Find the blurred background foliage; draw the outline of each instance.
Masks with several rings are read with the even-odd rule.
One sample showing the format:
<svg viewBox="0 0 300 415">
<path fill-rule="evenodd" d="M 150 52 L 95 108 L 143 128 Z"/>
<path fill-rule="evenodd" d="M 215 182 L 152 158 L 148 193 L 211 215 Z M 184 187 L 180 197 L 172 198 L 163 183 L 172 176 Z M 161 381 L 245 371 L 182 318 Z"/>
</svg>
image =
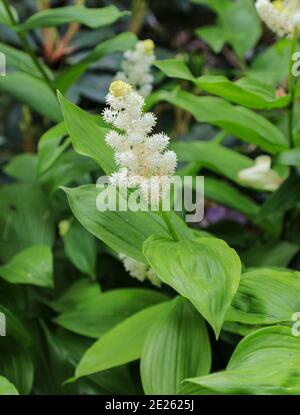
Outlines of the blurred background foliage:
<svg viewBox="0 0 300 415">
<path fill-rule="evenodd" d="M 59 187 L 79 185 L 94 182 L 101 172 L 94 161 L 75 153 L 63 124 L 55 125 L 62 119 L 54 93 L 41 80 L 41 76 L 24 50 L 20 39 L 7 23 L 4 11 L 0 3 L 0 50 L 7 55 L 7 79 L 0 78 L 0 235 L 0 265 L 0 308 L 8 317 L 9 336 L 0 340 L 0 373 L 15 384 L 20 393 L 116 393 L 138 393 L 142 391 L 137 364 L 125 365 L 84 378 L 74 383 L 62 384 L 65 380 L 73 376 L 75 367 L 84 352 L 100 334 L 121 320 L 120 316 L 133 314 L 147 305 L 159 302 L 159 298 L 148 299 L 146 293 L 141 292 L 139 301 L 133 301 L 131 308 L 115 293 L 120 309 L 110 311 L 115 316 L 94 332 L 104 312 L 93 300 L 102 291 L 133 287 L 142 291 L 140 283 L 128 276 L 114 253 L 79 224 L 72 215 L 65 196 Z M 61 89 L 67 98 L 94 116 L 101 114 L 110 82 L 120 67 L 123 51 L 134 44 L 133 34 L 121 40 L 114 53 L 110 42 L 108 48 L 103 43 L 128 30 L 141 39 L 153 38 L 157 59 L 182 58 L 194 76 L 207 75 L 224 75 L 233 80 L 245 75 L 265 82 L 276 89 L 278 97 L 285 96 L 287 89 L 289 42 L 285 39 L 275 42 L 274 36 L 262 25 L 255 11 L 253 1 L 211 0 L 150 0 L 88 1 L 24 0 L 9 2 L 17 11 L 21 23 L 38 11 L 84 3 L 88 7 L 116 6 L 120 11 L 131 11 L 131 15 L 125 13 L 110 24 L 94 28 L 74 22 L 53 27 L 33 28 L 27 38 L 30 47 L 45 65 L 46 77 L 56 76 L 51 87 Z M 206 216 L 200 227 L 224 239 L 238 251 L 247 266 L 292 266 L 299 270 L 299 236 L 292 223 L 299 224 L 298 211 L 294 216 L 282 242 L 278 240 L 282 218 L 275 215 L 258 227 L 254 224 L 259 204 L 266 199 L 264 193 L 246 189 L 239 195 L 234 184 L 228 185 L 229 173 L 225 178 L 213 167 L 206 195 Z M 253 158 L 260 153 L 255 145 L 246 143 L 210 124 L 197 122 L 190 113 L 165 102 L 159 102 L 154 109 L 159 118 L 158 128 L 169 133 L 174 141 L 215 141 Z M 14 276 L 4 267 L 17 254 L 36 245 L 53 248 L 39 253 L 27 251 L 18 261 L 25 271 L 32 254 L 36 261 L 40 254 L 44 261 L 44 280 L 35 285 L 11 285 Z M 224 368 L 240 334 L 239 329 L 231 329 L 222 333 L 220 341 L 211 340 L 214 353 L 213 370 Z M 171 90 L 178 84 L 187 91 L 200 95 L 200 88 L 184 80 L 179 81 L 168 78 L 155 68 L 155 90 Z M 279 110 L 267 115 L 282 133 L 287 131 L 287 117 Z M 188 155 L 181 166 L 196 174 L 203 166 L 190 160 Z M 295 121 L 295 136 L 300 138 L 300 125 Z M 163 287 L 166 294 L 174 293 L 169 287 Z M 222 164 L 222 157 L 214 162 Z M 200 172 L 207 173 L 206 166 Z"/>
</svg>

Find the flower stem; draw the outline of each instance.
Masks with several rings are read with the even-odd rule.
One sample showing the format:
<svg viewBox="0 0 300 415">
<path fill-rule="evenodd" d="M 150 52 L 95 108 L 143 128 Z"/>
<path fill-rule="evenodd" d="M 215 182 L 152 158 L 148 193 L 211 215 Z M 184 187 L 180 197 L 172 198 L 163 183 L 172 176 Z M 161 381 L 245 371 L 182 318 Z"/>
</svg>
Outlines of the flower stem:
<svg viewBox="0 0 300 415">
<path fill-rule="evenodd" d="M 179 241 L 180 239 L 178 235 L 171 222 L 169 215 L 170 212 L 164 211 L 165 210 L 160 210 L 161 215 L 165 222 L 169 231 L 172 236 L 174 240 L 175 241 Z"/>
<path fill-rule="evenodd" d="M 291 41 L 290 60 L 289 71 L 288 86 L 290 97 L 290 103 L 288 109 L 289 112 L 288 117 L 288 126 L 289 132 L 288 130 L 289 138 L 289 146 L 292 148 L 294 145 L 293 131 L 294 121 L 295 94 L 295 78 L 293 72 L 293 64 L 294 62 L 293 57 L 297 47 L 298 34 L 297 30 L 294 30 Z"/>
<path fill-rule="evenodd" d="M 51 80 L 42 65 L 39 61 L 30 45 L 24 32 L 20 31 L 16 32 L 23 46 L 25 51 L 28 53 L 32 60 L 35 65 L 41 74 L 49 88 L 55 93 L 55 91 L 51 83 Z M 17 24 L 15 17 L 12 12 L 7 1 L 8 0 L 2 0 L 7 13 L 13 26 L 16 26 Z"/>
</svg>

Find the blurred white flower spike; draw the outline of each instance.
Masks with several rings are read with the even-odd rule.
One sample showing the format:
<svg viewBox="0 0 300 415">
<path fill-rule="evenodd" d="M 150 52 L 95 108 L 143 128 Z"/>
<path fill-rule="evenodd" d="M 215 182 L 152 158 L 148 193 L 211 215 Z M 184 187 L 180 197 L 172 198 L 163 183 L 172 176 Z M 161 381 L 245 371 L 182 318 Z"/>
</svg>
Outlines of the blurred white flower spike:
<svg viewBox="0 0 300 415">
<path fill-rule="evenodd" d="M 279 37 L 290 36 L 295 30 L 299 31 L 300 27 L 300 0 L 276 0 L 272 2 L 271 0 L 256 0 L 256 8 L 258 13 L 260 17 L 271 30 L 276 33 Z"/>
<path fill-rule="evenodd" d="M 121 133 L 111 129 L 106 136 L 106 142 L 115 152 L 115 160 L 119 170 L 110 177 L 111 184 L 119 187 L 132 188 L 136 188 L 140 190 L 143 200 L 152 206 L 159 205 L 159 203 L 169 191 L 173 181 L 173 177 L 177 164 L 177 160 L 176 153 L 167 149 L 170 138 L 163 133 L 151 134 L 153 129 L 156 124 L 156 118 L 153 113 L 143 113 L 144 98 L 136 92 L 133 89 L 129 84 L 122 81 L 114 81 L 111 85 L 106 100 L 108 107 L 104 110 L 103 115 L 105 121 L 111 124 L 117 129 L 121 130 Z"/>
<path fill-rule="evenodd" d="M 118 254 L 123 263 L 125 270 L 129 273 L 131 277 L 135 278 L 141 282 L 143 282 L 146 280 L 150 281 L 153 285 L 157 287 L 161 287 L 161 282 L 155 273 L 150 266 L 141 262 L 137 261 L 134 259 L 122 254 Z"/>
<path fill-rule="evenodd" d="M 151 73 L 151 67 L 155 59 L 154 48 L 154 42 L 150 39 L 137 42 L 134 50 L 129 50 L 124 53 L 124 60 L 121 65 L 122 71 L 117 73 L 115 79 L 123 81 L 130 84 L 134 90 L 144 97 L 146 97 L 152 92 L 153 77 Z"/>
<path fill-rule="evenodd" d="M 277 172 L 271 169 L 271 159 L 268 155 L 263 155 L 256 158 L 254 166 L 240 171 L 238 175 L 239 180 L 244 184 L 254 188 L 269 191 L 275 191 L 279 187 L 283 180 L 277 173 Z"/>
</svg>

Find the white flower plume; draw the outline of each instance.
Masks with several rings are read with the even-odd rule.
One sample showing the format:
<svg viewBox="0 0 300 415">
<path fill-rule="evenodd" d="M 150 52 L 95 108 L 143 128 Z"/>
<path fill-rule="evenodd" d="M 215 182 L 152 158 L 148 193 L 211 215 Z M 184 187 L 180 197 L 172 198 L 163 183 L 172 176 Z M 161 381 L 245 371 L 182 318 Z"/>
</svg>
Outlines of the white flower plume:
<svg viewBox="0 0 300 415">
<path fill-rule="evenodd" d="M 154 286 L 161 287 L 161 282 L 155 273 L 149 265 L 145 264 L 127 256 L 123 254 L 119 254 L 119 256 L 123 263 L 125 270 L 134 278 L 135 278 L 141 282 L 144 282 L 145 280 L 149 280 Z"/>
<path fill-rule="evenodd" d="M 256 8 L 259 15 L 268 27 L 280 37 L 287 36 L 291 35 L 295 29 L 300 29 L 300 0 L 276 0 L 272 2 L 271 0 L 256 0 Z"/>
<path fill-rule="evenodd" d="M 277 172 L 271 169 L 271 159 L 268 155 L 263 155 L 256 158 L 254 166 L 246 169 L 241 170 L 238 174 L 238 177 L 242 183 L 258 189 L 269 191 L 275 191 L 279 187 L 283 180 L 277 173 Z"/>
<path fill-rule="evenodd" d="M 150 94 L 152 90 L 153 78 L 150 71 L 153 63 L 155 59 L 154 48 L 154 42 L 150 39 L 145 40 L 137 42 L 134 50 L 129 50 L 124 53 L 124 60 L 121 65 L 122 71 L 117 73 L 115 79 L 123 81 L 130 84 L 136 92 L 145 97 L 146 97 Z"/>
<path fill-rule="evenodd" d="M 165 133 L 151 134 L 152 130 L 156 123 L 156 119 L 153 113 L 143 113 L 144 98 L 132 89 L 130 85 L 122 81 L 113 81 L 110 87 L 109 93 L 106 98 L 108 106 L 103 112 L 103 116 L 106 121 L 122 132 L 118 132 L 113 130 L 109 131 L 106 136 L 106 142 L 115 152 L 115 160 L 119 170 L 110 176 L 110 180 L 113 185 L 122 187 L 137 188 L 141 191 L 143 198 L 147 203 L 156 204 L 167 194 L 170 189 L 177 163 L 177 158 L 175 152 L 167 149 L 169 138 Z"/>
</svg>

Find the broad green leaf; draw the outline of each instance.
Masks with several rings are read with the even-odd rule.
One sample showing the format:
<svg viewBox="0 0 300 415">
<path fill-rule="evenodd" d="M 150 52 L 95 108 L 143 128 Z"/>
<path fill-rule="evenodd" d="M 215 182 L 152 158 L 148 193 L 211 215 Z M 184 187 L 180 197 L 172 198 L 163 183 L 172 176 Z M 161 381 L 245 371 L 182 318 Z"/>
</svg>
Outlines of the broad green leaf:
<svg viewBox="0 0 300 415">
<path fill-rule="evenodd" d="M 52 216 L 48 200 L 37 185 L 25 184 L 14 184 L 10 185 L 1 186 L 0 191 L 0 257 L 3 262 L 9 261 L 13 255 L 24 249 L 33 245 L 44 245 L 51 246 L 54 238 L 54 228 Z"/>
<path fill-rule="evenodd" d="M 32 246 L 20 252 L 13 257 L 10 262 L 0 267 L 0 276 L 10 283 L 17 284 L 27 284 L 53 288 L 53 261 L 51 249 L 47 246 Z"/>
<path fill-rule="evenodd" d="M 244 0 L 241 2 L 232 2 L 231 7 L 225 7 L 223 12 L 219 14 L 220 22 L 220 26 L 226 34 L 227 40 L 239 57 L 243 58 L 247 52 L 254 48 L 260 37 L 262 32 L 261 27 L 261 23 L 252 0 Z"/>
<path fill-rule="evenodd" d="M 238 175 L 239 171 L 253 166 L 253 160 L 235 151 L 218 144 L 209 142 L 195 141 L 183 142 L 185 141 L 179 141 L 172 144 L 172 148 L 177 154 L 179 161 L 190 162 L 199 162 L 203 166 L 236 182 L 238 182 Z"/>
<path fill-rule="evenodd" d="M 216 54 L 220 53 L 223 48 L 223 47 L 227 40 L 226 34 L 223 29 L 222 27 L 215 25 L 213 26 L 205 26 L 200 28 L 195 31 L 196 34 L 199 38 L 204 40 Z"/>
<path fill-rule="evenodd" d="M 191 0 L 193 3 L 206 5 L 207 6 L 209 7 L 217 13 L 220 14 L 225 10 L 231 6 L 232 2 L 232 0 Z"/>
<path fill-rule="evenodd" d="M 1 341 L 0 348 L 0 373 L 4 376 L 11 382 L 15 385 L 20 394 L 25 395 L 29 394 L 32 388 L 34 376 L 34 370 L 32 358 L 31 354 L 29 350 L 25 348 L 20 348 L 10 341 L 6 342 Z"/>
<path fill-rule="evenodd" d="M 226 316 L 226 321 L 238 322 L 252 325 L 273 324 L 278 323 L 291 322 L 292 315 L 300 310 L 300 273 L 286 269 L 259 268 L 242 274 L 240 285 L 229 310 Z"/>
<path fill-rule="evenodd" d="M 289 104 L 290 95 L 286 95 L 282 97 L 277 97 L 275 88 L 263 82 L 247 77 L 234 82 L 230 81 L 224 76 L 220 76 L 206 75 L 196 78 L 191 73 L 189 69 L 183 61 L 178 59 L 166 59 L 168 60 L 156 61 L 155 65 L 169 77 L 189 80 L 205 91 L 223 98 L 237 104 L 251 108 L 262 109 L 282 108 Z"/>
<path fill-rule="evenodd" d="M 105 41 L 96 46 L 87 56 L 78 63 L 68 68 L 59 75 L 55 81 L 55 85 L 57 89 L 64 93 L 68 90 L 71 85 L 86 71 L 91 64 L 99 60 L 105 56 L 117 52 L 122 52 L 132 48 L 137 41 L 136 37 L 133 33 L 129 32 L 124 32 L 119 34 L 113 38 Z"/>
<path fill-rule="evenodd" d="M 265 49 L 253 59 L 250 68 L 246 70 L 246 74 L 253 78 L 265 83 L 267 82 L 276 86 L 280 85 L 288 76 L 289 66 L 290 43 L 289 39 L 281 39 L 268 48 Z"/>
<path fill-rule="evenodd" d="M 46 194 L 52 197 L 60 187 L 71 184 L 90 183 L 90 173 L 98 170 L 98 166 L 93 160 L 78 154 L 72 149 L 62 154 L 54 163 L 39 179 L 42 187 Z"/>
<path fill-rule="evenodd" d="M 290 262 L 299 250 L 300 249 L 298 245 L 285 241 L 281 241 L 277 243 L 270 243 L 250 248 L 246 251 L 240 253 L 240 257 L 247 267 L 271 266 L 278 267 L 284 267 L 288 266 Z"/>
<path fill-rule="evenodd" d="M 292 149 L 286 150 L 278 154 L 276 158 L 276 163 L 291 166 L 299 167 L 300 165 L 300 147 L 297 147 Z"/>
<path fill-rule="evenodd" d="M 287 148 L 287 141 L 282 132 L 269 121 L 260 115 L 246 108 L 238 106 L 234 106 L 228 102 L 220 98 L 212 97 L 197 97 L 190 93 L 179 90 L 175 90 L 171 92 L 164 91 L 160 94 L 159 98 L 164 100 L 187 111 L 192 113 L 196 120 L 203 123 L 207 123 L 218 126 L 228 133 L 232 134 L 241 139 L 249 143 L 256 145 L 270 153 L 275 153 Z"/>
<path fill-rule="evenodd" d="M 128 211 L 99 211 L 96 206 L 97 198 L 102 191 L 94 185 L 87 185 L 72 189 L 64 189 L 67 195 L 70 207 L 74 215 L 81 224 L 91 233 L 117 252 L 125 254 L 139 261 L 146 262 L 142 253 L 142 247 L 144 242 L 150 235 L 155 234 L 166 237 L 170 236 L 165 224 L 160 215 L 156 212 L 131 211 L 129 206 Z M 171 216 L 171 220 L 177 231 L 183 237 L 191 237 L 190 230 L 174 212 Z"/>
<path fill-rule="evenodd" d="M 177 394 L 181 383 L 185 378 L 195 376 L 204 375 L 209 373 L 211 364 L 211 354 L 210 343 L 205 323 L 202 318 L 190 302 L 181 297 L 179 297 L 172 301 L 172 306 L 156 320 L 148 334 L 143 349 L 141 360 L 141 375 L 144 391 L 147 395 L 164 395 Z"/>
<path fill-rule="evenodd" d="M 27 327 L 23 323 L 18 316 L 13 313 L 10 309 L 3 305 L 1 300 L 0 307 L 0 312 L 5 315 L 6 335 L 7 337 L 12 338 L 17 342 L 27 346 L 30 344 L 31 340 L 30 334 Z M 9 308 L 14 309 L 12 304 Z"/>
<path fill-rule="evenodd" d="M 22 182 L 31 183 L 36 183 L 37 179 L 37 159 L 35 155 L 30 153 L 25 153 L 18 155 L 14 156 L 8 164 L 4 166 L 3 170 L 7 175 L 16 179 Z"/>
<path fill-rule="evenodd" d="M 96 270 L 95 271 L 96 266 L 97 252 L 96 241 L 93 235 L 85 230 L 77 221 L 71 223 L 69 228 L 67 232 L 63 237 L 64 247 L 65 252 L 67 256 L 70 260 L 79 270 L 88 275 L 95 278 Z"/>
<path fill-rule="evenodd" d="M 8 94 L 12 96 L 17 100 L 27 105 L 35 111 L 40 114 L 55 122 L 61 121 L 61 111 L 56 97 L 54 93 L 45 83 L 45 82 L 30 75 L 24 72 L 15 72 L 0 78 L 0 91 Z"/>
<path fill-rule="evenodd" d="M 41 79 L 41 73 L 33 62 L 30 56 L 26 53 L 20 50 L 0 42 L 0 52 L 4 53 L 6 58 L 6 64 L 7 72 L 11 72 L 11 71 L 15 70 L 19 72 L 25 72 L 30 75 Z M 40 62 L 50 79 L 53 79 L 53 75 L 50 69 L 44 64 Z"/>
<path fill-rule="evenodd" d="M 38 174 L 39 176 L 48 170 L 61 155 L 69 145 L 71 140 L 68 138 L 63 141 L 63 138 L 67 136 L 67 131 L 64 122 L 62 122 L 51 128 L 46 132 L 42 136 L 39 141 L 38 146 Z"/>
<path fill-rule="evenodd" d="M 38 28 L 58 26 L 66 23 L 75 22 L 85 25 L 91 28 L 95 28 L 112 24 L 113 23 L 124 15 L 128 15 L 128 12 L 120 12 L 114 5 L 102 8 L 89 8 L 80 5 L 76 6 L 71 6 L 49 9 L 38 12 L 29 17 L 23 24 L 17 26 L 16 29 L 20 31 L 26 31 Z"/>
<path fill-rule="evenodd" d="M 238 345 L 234 351 L 228 364 L 226 370 L 202 377 L 187 379 L 187 381 L 197 385 L 203 390 L 208 390 L 217 394 L 246 394 L 265 395 L 294 394 L 298 395 L 300 392 L 300 371 L 299 367 L 300 363 L 300 351 L 299 338 L 292 335 L 290 328 L 277 326 L 273 327 L 264 328 L 248 335 Z"/>
<path fill-rule="evenodd" d="M 55 300 L 50 303 L 51 307 L 58 312 L 63 312 L 67 310 L 76 308 L 76 305 L 88 301 L 99 298 L 101 291 L 99 284 L 86 278 L 84 278 L 77 281 L 70 286 L 59 298 Z"/>
<path fill-rule="evenodd" d="M 232 46 L 238 56 L 243 57 L 246 53 L 248 51 L 253 48 L 259 39 L 261 34 L 261 28 L 259 19 L 253 3 L 251 0 L 245 0 L 242 2 L 218 0 L 193 0 L 194 2 L 206 5 L 210 7 L 217 13 L 219 18 L 215 27 L 218 29 L 217 36 L 222 34 L 223 39 Z M 215 46 L 217 45 L 213 42 L 211 45 L 211 36 L 203 40 L 208 40 L 210 45 Z M 215 52 L 221 51 L 217 49 Z"/>
<path fill-rule="evenodd" d="M 264 204 L 263 204 L 259 213 L 259 218 L 261 219 L 267 217 L 271 215 L 275 212 L 281 214 L 291 209 L 297 205 L 300 201 L 300 175 L 297 173 L 292 173 L 282 184 L 275 192 L 271 194 Z"/>
<path fill-rule="evenodd" d="M 72 141 L 75 151 L 80 154 L 87 156 L 93 159 L 102 167 L 106 174 L 112 173 L 116 168 L 113 158 L 113 151 L 106 143 L 104 138 L 107 131 L 108 130 L 101 127 L 100 128 L 91 116 L 81 109 L 67 100 L 59 93 L 59 100 L 61 105 L 66 127 Z"/>
<path fill-rule="evenodd" d="M 0 23 L 5 25 L 8 26 L 12 26 L 12 23 L 10 18 L 8 15 L 4 5 L 2 1 L 0 4 Z M 18 20 L 18 15 L 16 10 L 13 6 L 9 5 L 9 7 L 16 20 Z"/>
<path fill-rule="evenodd" d="M 152 236 L 144 243 L 144 254 L 152 268 L 163 282 L 169 285 L 184 297 L 190 300 L 196 308 L 212 326 L 216 335 L 219 335 L 227 310 L 231 303 L 232 299 L 238 288 L 241 270 L 241 266 L 239 258 L 235 251 L 228 246 L 224 241 L 214 238 L 202 238 L 191 240 L 183 240 L 178 242 L 174 242 L 160 237 Z"/>
<path fill-rule="evenodd" d="M 76 377 L 86 376 L 95 373 L 139 359 L 141 356 L 144 343 L 149 330 L 156 319 L 170 307 L 170 302 L 163 303 L 149 307 L 133 315 L 114 327 L 93 344 L 85 353 L 76 369 Z"/>
<path fill-rule="evenodd" d="M 17 390 L 13 384 L 7 380 L 8 379 L 0 375 L 0 395 L 19 395 L 19 394 Z"/>
<path fill-rule="evenodd" d="M 133 314 L 145 308 L 160 302 L 164 301 L 168 298 L 159 292 L 143 289 L 135 289 L 122 289 L 112 290 L 105 293 L 101 293 L 96 297 L 92 297 L 90 301 L 84 301 L 76 304 L 73 308 L 67 309 L 55 319 L 56 323 L 65 328 L 76 333 L 89 337 L 95 338 L 99 338 L 114 326 Z"/>
<path fill-rule="evenodd" d="M 53 372 L 53 376 L 57 379 L 57 385 L 58 393 L 61 393 L 61 384 L 67 379 L 74 375 L 74 369 L 87 349 L 91 344 L 91 340 L 83 337 L 75 335 L 66 331 L 61 331 L 53 333 L 44 325 L 43 328 L 47 342 L 49 351 L 51 366 L 50 371 Z M 75 391 L 71 394 L 85 393 L 89 393 L 83 383 L 86 382 L 94 387 L 96 394 L 135 394 L 136 390 L 132 376 L 128 365 L 124 365 L 95 374 L 86 379 L 82 379 L 78 382 L 64 384 L 64 394 L 67 386 L 75 386 Z M 41 382 L 43 387 L 45 388 L 45 382 Z M 49 389 L 46 388 L 46 393 L 49 394 Z"/>
</svg>

